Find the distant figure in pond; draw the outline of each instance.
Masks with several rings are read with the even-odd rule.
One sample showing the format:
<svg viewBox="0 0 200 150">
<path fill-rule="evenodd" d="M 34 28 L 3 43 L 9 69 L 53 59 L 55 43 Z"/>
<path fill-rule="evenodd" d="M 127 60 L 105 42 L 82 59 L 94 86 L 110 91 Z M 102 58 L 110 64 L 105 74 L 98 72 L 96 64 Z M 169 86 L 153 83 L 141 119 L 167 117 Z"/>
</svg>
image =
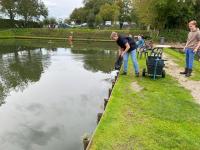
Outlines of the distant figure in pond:
<svg viewBox="0 0 200 150">
<path fill-rule="evenodd" d="M 197 23 L 194 19 L 193 21 L 190 21 L 188 25 L 190 30 L 185 48 L 184 48 L 186 56 L 186 62 L 185 71 L 181 72 L 180 73 L 180 74 L 184 74 L 186 77 L 190 77 L 192 72 L 194 59 L 195 54 L 198 50 L 200 47 L 200 31 L 198 27 L 197 28 Z"/>
<path fill-rule="evenodd" d="M 137 46 L 134 40 L 130 37 L 124 37 L 115 32 L 112 32 L 111 37 L 112 40 L 116 41 L 117 45 L 118 43 L 119 49 L 119 59 L 123 58 L 124 64 L 124 70 L 123 75 L 127 75 L 128 67 L 128 60 L 130 54 L 132 61 L 135 71 L 136 76 L 139 77 L 139 67 L 136 54 L 137 52 L 136 53 Z"/>
<path fill-rule="evenodd" d="M 68 41 L 70 46 L 73 47 L 73 36 L 72 35 L 68 37 Z"/>
</svg>

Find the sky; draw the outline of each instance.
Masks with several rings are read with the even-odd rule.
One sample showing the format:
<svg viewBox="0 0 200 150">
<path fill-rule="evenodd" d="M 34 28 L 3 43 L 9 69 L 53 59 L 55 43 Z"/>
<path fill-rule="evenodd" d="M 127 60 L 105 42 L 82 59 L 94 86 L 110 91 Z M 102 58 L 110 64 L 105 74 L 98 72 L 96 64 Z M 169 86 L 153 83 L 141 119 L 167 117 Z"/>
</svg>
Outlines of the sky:
<svg viewBox="0 0 200 150">
<path fill-rule="evenodd" d="M 83 0 L 43 0 L 43 1 L 46 5 L 48 7 L 49 13 L 49 17 L 53 17 L 65 19 L 65 18 L 69 18 L 70 15 L 74 8 L 78 8 L 84 5 L 82 4 Z"/>
</svg>

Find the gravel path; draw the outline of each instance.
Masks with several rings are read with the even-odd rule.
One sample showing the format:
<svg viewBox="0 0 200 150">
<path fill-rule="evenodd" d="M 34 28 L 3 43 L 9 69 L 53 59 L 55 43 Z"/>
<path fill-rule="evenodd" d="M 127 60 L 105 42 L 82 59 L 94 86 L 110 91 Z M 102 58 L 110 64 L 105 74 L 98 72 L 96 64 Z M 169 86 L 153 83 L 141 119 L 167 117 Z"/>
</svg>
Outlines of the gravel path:
<svg viewBox="0 0 200 150">
<path fill-rule="evenodd" d="M 194 98 L 197 102 L 198 103 L 200 104 L 200 81 L 193 81 L 188 78 L 187 78 L 183 75 L 182 75 L 179 73 L 185 69 L 180 67 L 179 68 L 178 64 L 175 63 L 175 59 L 171 58 L 169 55 L 165 54 L 164 53 L 163 58 L 167 60 L 165 63 L 166 65 L 165 71 L 166 69 L 167 74 L 171 75 L 173 77 L 178 80 L 179 83 L 184 87 L 190 91 L 191 91 L 191 93 Z"/>
</svg>

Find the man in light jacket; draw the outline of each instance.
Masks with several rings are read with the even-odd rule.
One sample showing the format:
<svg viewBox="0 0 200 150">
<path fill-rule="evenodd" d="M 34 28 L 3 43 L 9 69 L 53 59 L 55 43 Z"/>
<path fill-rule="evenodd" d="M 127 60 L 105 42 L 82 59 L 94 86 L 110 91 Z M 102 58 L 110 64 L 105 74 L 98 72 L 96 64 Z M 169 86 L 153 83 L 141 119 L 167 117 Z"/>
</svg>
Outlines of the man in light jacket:
<svg viewBox="0 0 200 150">
<path fill-rule="evenodd" d="M 198 27 L 197 26 L 197 22 L 194 20 L 189 22 L 189 27 L 190 31 L 188 35 L 188 37 L 186 45 L 184 49 L 185 49 L 186 59 L 186 65 L 185 70 L 184 72 L 180 72 L 180 74 L 184 74 L 186 77 L 190 77 L 192 72 L 194 59 L 195 54 L 198 50 L 200 47 L 200 31 Z"/>
</svg>

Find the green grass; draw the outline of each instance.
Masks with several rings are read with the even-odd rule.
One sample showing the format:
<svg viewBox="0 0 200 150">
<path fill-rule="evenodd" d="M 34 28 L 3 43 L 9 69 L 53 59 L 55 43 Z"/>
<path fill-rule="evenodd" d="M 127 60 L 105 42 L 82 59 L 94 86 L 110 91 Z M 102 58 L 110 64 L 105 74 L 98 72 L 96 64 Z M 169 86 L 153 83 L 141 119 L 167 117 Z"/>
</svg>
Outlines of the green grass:
<svg viewBox="0 0 200 150">
<path fill-rule="evenodd" d="M 23 36 L 28 37 L 43 37 L 50 38 L 48 37 L 55 38 L 67 38 L 69 35 L 73 35 L 74 38 L 79 39 L 89 39 L 106 40 L 110 40 L 110 35 L 112 31 L 117 31 L 118 33 L 127 35 L 130 33 L 134 35 L 137 35 L 142 34 L 146 36 L 148 36 L 151 34 L 147 31 L 143 30 L 107 30 L 89 29 L 56 29 L 38 28 L 27 28 L 25 29 L 9 29 L 1 30 L 0 33 L 0 37 L 14 36 L 17 37 Z"/>
<path fill-rule="evenodd" d="M 184 66 L 185 68 L 185 54 L 183 54 L 174 50 L 170 49 L 165 49 L 165 51 L 168 55 L 172 57 L 179 66 L 183 68 Z M 196 60 L 194 61 L 193 76 L 190 78 L 191 80 L 200 81 L 200 62 Z"/>
<path fill-rule="evenodd" d="M 120 77 L 115 87 L 105 113 L 96 131 L 90 149 L 91 150 L 162 150 L 172 149 L 181 150 L 200 150 L 200 106 L 195 103 L 189 91 L 186 90 L 177 83 L 178 82 L 168 75 L 165 79 L 159 79 L 155 81 L 150 78 L 135 78 L 132 72 L 127 75 L 129 76 L 120 76 Z M 136 93 L 131 87 L 131 83 L 137 81 L 140 86 L 144 87 L 143 91 Z M 140 61 L 140 67 L 144 68 L 144 61 Z M 129 71 L 133 69 L 131 63 L 129 66 Z"/>
</svg>

